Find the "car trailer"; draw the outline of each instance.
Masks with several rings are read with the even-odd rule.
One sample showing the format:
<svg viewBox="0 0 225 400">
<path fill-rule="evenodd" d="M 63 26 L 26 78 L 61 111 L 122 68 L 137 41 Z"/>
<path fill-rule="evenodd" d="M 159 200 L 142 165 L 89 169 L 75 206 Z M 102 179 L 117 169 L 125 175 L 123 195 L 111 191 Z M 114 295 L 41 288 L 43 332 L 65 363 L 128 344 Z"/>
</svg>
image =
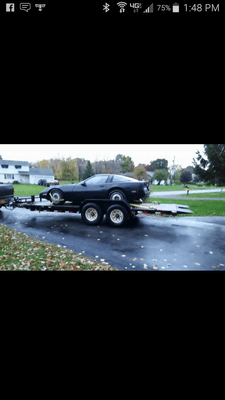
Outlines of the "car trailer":
<svg viewBox="0 0 225 400">
<path fill-rule="evenodd" d="M 81 213 L 81 216 L 84 222 L 89 225 L 99 225 L 105 215 L 108 223 L 113 226 L 122 226 L 132 217 L 133 217 L 139 213 L 158 214 L 169 214 L 175 216 L 178 214 L 193 214 L 189 207 L 185 205 L 170 204 L 138 203 L 139 202 L 129 203 L 127 201 L 123 200 L 89 199 L 82 202 L 78 205 L 75 205 L 71 203 L 66 203 L 62 205 L 55 205 L 48 201 L 43 200 L 36 201 L 38 197 L 32 196 L 30 197 L 14 197 L 14 201 L 10 202 L 8 208 L 12 210 L 17 207 L 20 208 L 25 208 L 33 211 L 58 212 Z"/>
</svg>

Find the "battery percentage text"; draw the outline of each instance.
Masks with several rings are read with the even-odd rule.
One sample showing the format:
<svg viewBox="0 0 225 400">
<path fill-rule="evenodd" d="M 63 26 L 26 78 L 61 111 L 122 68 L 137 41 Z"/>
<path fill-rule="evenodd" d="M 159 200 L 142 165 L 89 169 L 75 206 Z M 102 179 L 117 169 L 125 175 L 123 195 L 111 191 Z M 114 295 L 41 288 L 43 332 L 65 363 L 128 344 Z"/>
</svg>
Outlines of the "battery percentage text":
<svg viewBox="0 0 225 400">
<path fill-rule="evenodd" d="M 171 6 L 169 5 L 163 5 L 159 4 L 158 6 L 157 4 L 157 11 L 171 11 Z"/>
</svg>

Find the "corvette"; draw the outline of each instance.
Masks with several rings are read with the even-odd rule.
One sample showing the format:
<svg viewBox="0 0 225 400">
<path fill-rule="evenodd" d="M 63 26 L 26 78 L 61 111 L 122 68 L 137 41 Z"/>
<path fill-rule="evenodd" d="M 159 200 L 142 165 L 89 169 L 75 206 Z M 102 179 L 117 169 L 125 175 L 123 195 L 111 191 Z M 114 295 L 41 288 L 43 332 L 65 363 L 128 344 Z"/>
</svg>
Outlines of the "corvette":
<svg viewBox="0 0 225 400">
<path fill-rule="evenodd" d="M 77 204 L 88 199 L 102 199 L 121 200 L 125 200 L 129 201 L 143 199 L 150 194 L 148 182 L 144 181 L 138 181 L 138 180 L 120 175 L 110 174 L 97 174 L 77 184 L 60 185 L 55 188 L 47 188 L 40 193 L 40 199 L 44 198 L 51 201 L 56 205 L 61 205 L 68 201 Z"/>
</svg>

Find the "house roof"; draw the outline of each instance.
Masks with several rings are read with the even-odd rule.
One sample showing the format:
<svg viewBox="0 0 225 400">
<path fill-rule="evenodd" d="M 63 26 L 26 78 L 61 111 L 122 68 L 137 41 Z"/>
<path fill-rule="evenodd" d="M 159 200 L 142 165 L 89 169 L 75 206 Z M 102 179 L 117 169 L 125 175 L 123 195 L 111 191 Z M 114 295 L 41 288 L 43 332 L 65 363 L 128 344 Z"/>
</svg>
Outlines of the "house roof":
<svg viewBox="0 0 225 400">
<path fill-rule="evenodd" d="M 25 161 L 20 161 L 4 160 L 0 160 L 0 164 L 3 165 L 18 165 L 25 166 L 29 166 L 29 162 Z"/>
<path fill-rule="evenodd" d="M 43 175 L 54 176 L 54 174 L 52 170 L 51 169 L 41 168 L 30 168 L 29 171 L 24 171 L 20 170 L 19 173 L 23 175 Z"/>
<path fill-rule="evenodd" d="M 154 176 L 154 172 L 152 171 L 146 171 L 146 173 L 150 179 L 151 178 Z"/>
<path fill-rule="evenodd" d="M 30 168 L 29 173 L 31 175 L 47 175 L 54 176 L 54 174 L 52 170 L 47 168 Z"/>
</svg>

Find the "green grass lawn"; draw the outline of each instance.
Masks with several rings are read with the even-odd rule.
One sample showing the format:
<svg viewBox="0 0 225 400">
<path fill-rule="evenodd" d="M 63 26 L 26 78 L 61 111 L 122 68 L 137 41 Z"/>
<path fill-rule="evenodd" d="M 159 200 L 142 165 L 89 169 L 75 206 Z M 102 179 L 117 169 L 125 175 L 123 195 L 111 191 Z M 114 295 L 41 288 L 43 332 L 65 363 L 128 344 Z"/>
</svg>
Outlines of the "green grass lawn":
<svg viewBox="0 0 225 400">
<path fill-rule="evenodd" d="M 179 191 L 184 190 L 185 192 L 185 188 L 183 188 L 183 184 L 179 185 L 164 185 L 166 186 L 160 185 L 151 185 L 150 187 L 150 191 L 154 192 L 169 191 Z M 223 187 L 213 186 L 214 185 L 209 186 L 199 187 L 197 185 L 191 184 L 186 185 L 189 187 L 190 191 L 193 190 L 199 190 L 216 189 L 220 189 L 225 188 L 223 185 Z"/>
<path fill-rule="evenodd" d="M 39 193 L 45 189 L 45 188 L 46 187 L 33 184 L 13 184 L 14 190 L 14 196 L 24 196 L 39 195 Z"/>
<path fill-rule="evenodd" d="M 45 186 L 41 186 L 33 184 L 13 184 L 14 190 L 14 196 L 26 196 L 37 195 L 46 188 Z M 71 181 L 61 181 L 60 184 L 71 184 Z M 76 181 L 74 181 L 74 183 L 79 183 Z M 57 189 L 57 186 L 53 186 L 56 187 Z"/>
<path fill-rule="evenodd" d="M 195 194 L 189 193 L 189 195 L 183 194 L 185 195 L 181 195 L 179 196 L 188 197 L 186 196 L 191 197 L 208 198 L 225 198 L 225 192 L 216 192 L 214 193 L 199 193 Z"/>
<path fill-rule="evenodd" d="M 194 216 L 192 217 L 199 216 L 225 216 L 225 203 L 222 201 L 216 200 L 212 201 L 208 200 L 200 201 L 202 200 L 186 200 L 186 198 L 183 199 L 185 200 L 166 199 L 158 198 L 149 198 L 148 201 L 157 201 L 163 204 L 181 204 L 189 206 L 190 210 L 191 210 L 195 213 L 193 214 L 186 214 L 188 215 L 182 214 L 178 216 Z"/>
</svg>

